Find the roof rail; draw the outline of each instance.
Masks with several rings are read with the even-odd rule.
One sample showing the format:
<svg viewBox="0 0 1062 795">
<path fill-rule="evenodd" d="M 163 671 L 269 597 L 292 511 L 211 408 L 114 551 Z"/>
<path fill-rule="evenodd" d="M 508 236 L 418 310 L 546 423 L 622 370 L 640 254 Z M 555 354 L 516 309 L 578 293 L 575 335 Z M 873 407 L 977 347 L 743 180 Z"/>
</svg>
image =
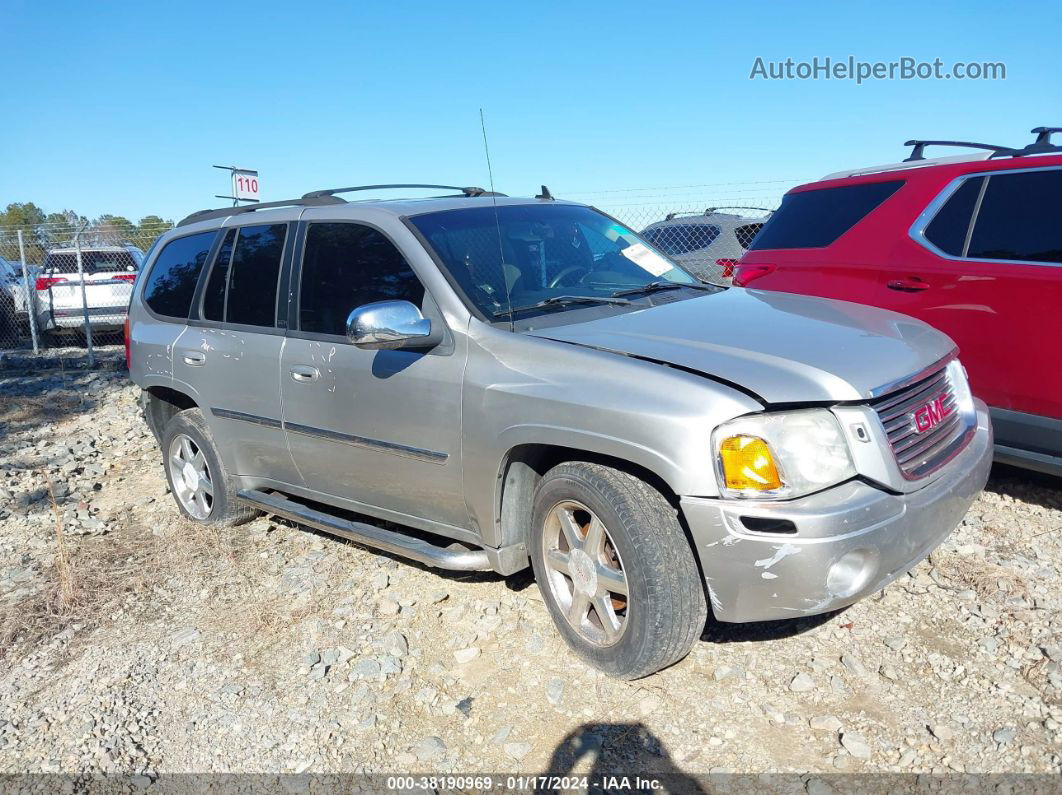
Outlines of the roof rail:
<svg viewBox="0 0 1062 795">
<path fill-rule="evenodd" d="M 696 211 L 678 212 L 667 213 L 665 220 L 673 220 L 680 216 L 707 216 L 717 212 L 723 209 L 732 210 L 736 209 L 743 210 L 754 210 L 773 213 L 774 211 L 767 208 L 737 205 L 731 206 L 722 205 L 722 206 L 707 207 L 703 212 Z"/>
<path fill-rule="evenodd" d="M 705 215 L 716 212 L 723 209 L 732 210 L 736 209 L 743 210 L 754 210 L 773 213 L 773 209 L 754 206 L 736 205 L 723 205 L 719 206 L 706 208 Z"/>
<path fill-rule="evenodd" d="M 1014 155 L 1019 151 L 1010 147 L 972 142 L 937 140 L 913 140 L 905 141 L 904 146 L 913 146 L 911 154 L 903 162 L 911 162 L 925 160 L 924 149 L 928 146 L 946 146 L 979 149 L 991 151 L 993 156 Z"/>
<path fill-rule="evenodd" d="M 408 188 L 429 189 L 454 190 L 467 197 L 492 196 L 505 196 L 505 194 L 489 192 L 479 187 L 466 187 L 430 184 L 378 184 L 319 190 L 304 194 L 304 199 L 311 199 L 332 196 L 338 193 L 373 190 Z"/>
<path fill-rule="evenodd" d="M 242 214 L 264 209 L 293 206 L 303 206 L 307 207 L 347 203 L 339 197 L 330 196 L 307 197 L 259 203 L 251 205 L 214 209 L 206 209 L 195 212 L 182 219 L 176 226 L 182 226 L 202 221 Z"/>
</svg>

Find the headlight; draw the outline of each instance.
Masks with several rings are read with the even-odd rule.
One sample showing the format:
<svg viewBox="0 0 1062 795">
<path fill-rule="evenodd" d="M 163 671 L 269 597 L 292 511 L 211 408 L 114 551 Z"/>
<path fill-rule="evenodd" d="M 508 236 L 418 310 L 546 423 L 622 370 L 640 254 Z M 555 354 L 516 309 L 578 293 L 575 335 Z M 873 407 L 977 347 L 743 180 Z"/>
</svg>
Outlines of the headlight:
<svg viewBox="0 0 1062 795">
<path fill-rule="evenodd" d="M 758 414 L 736 419 L 718 427 L 713 434 L 713 446 L 721 493 L 728 497 L 763 499 L 791 498 L 814 492 L 851 478 L 856 474 L 843 433 L 834 415 L 824 408 Z"/>
</svg>

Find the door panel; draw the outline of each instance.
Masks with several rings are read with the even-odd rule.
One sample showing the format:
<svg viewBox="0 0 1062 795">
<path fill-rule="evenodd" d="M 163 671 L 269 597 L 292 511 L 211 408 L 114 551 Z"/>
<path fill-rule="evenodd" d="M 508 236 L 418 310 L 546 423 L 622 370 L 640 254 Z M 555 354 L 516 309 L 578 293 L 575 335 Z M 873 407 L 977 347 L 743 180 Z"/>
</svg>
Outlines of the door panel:
<svg viewBox="0 0 1062 795">
<path fill-rule="evenodd" d="M 468 515 L 463 498 L 460 453 L 461 382 L 464 347 L 445 356 L 407 351 L 362 350 L 346 343 L 290 338 L 282 356 L 281 371 L 285 423 L 291 452 L 308 488 L 368 505 L 462 527 L 468 527 Z"/>
<path fill-rule="evenodd" d="M 280 361 L 286 338 L 277 325 L 279 285 L 285 257 L 288 224 L 282 223 L 240 226 L 227 231 L 195 298 L 192 323 L 176 343 L 173 357 L 175 378 L 181 377 L 196 386 L 202 408 L 228 468 L 233 474 L 262 477 L 296 485 L 301 483 L 282 429 L 281 408 Z"/>
<path fill-rule="evenodd" d="M 957 343 L 975 395 L 994 407 L 1062 417 L 1057 397 L 1062 389 L 1062 376 L 1058 368 L 1048 365 L 1052 360 L 1045 335 L 1062 303 L 1062 269 L 1035 265 L 993 264 L 941 259 L 918 267 L 884 272 L 881 289 L 885 299 L 875 303 L 915 317 L 947 333 Z M 914 292 L 890 289 L 888 282 L 918 278 L 927 288 Z"/>
</svg>

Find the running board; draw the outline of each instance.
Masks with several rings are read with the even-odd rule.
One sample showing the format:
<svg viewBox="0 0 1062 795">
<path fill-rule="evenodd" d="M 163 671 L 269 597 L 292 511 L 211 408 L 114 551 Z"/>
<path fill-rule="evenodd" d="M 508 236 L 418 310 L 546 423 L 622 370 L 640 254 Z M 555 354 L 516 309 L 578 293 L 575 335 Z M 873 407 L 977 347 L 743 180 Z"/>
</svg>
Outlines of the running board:
<svg viewBox="0 0 1062 795">
<path fill-rule="evenodd" d="M 242 489 L 237 492 L 238 498 L 243 502 L 268 514 L 276 515 L 346 539 L 356 543 L 410 559 L 435 568 L 464 571 L 484 571 L 493 569 L 486 552 L 482 550 L 450 549 L 437 546 L 422 540 L 362 522 L 350 521 L 308 507 L 279 495 L 266 493 L 255 489 Z"/>
</svg>

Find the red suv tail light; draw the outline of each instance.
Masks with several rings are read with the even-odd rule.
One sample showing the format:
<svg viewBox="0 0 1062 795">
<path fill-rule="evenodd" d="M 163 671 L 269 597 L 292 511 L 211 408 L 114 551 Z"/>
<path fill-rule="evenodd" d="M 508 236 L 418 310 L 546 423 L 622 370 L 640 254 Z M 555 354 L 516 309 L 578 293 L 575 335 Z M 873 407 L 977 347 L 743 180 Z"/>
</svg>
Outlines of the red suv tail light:
<svg viewBox="0 0 1062 795">
<path fill-rule="evenodd" d="M 124 273 L 122 274 L 116 274 L 113 278 L 116 280 L 125 281 L 130 283 L 135 282 L 136 277 L 136 273 Z"/>
<path fill-rule="evenodd" d="M 131 369 L 131 352 L 130 329 L 130 317 L 127 315 L 123 325 L 124 349 L 127 369 Z"/>
<path fill-rule="evenodd" d="M 62 277 L 37 277 L 35 283 L 35 289 L 38 291 L 48 290 L 54 285 L 66 281 L 66 279 Z"/>
<path fill-rule="evenodd" d="M 738 264 L 738 260 L 733 258 L 721 258 L 716 260 L 716 264 L 722 269 L 721 276 L 724 278 L 729 278 L 733 277 L 735 268 Z"/>
<path fill-rule="evenodd" d="M 745 287 L 751 282 L 776 270 L 777 265 L 769 264 L 739 264 L 736 272 L 733 278 L 733 282 L 736 286 Z"/>
</svg>

